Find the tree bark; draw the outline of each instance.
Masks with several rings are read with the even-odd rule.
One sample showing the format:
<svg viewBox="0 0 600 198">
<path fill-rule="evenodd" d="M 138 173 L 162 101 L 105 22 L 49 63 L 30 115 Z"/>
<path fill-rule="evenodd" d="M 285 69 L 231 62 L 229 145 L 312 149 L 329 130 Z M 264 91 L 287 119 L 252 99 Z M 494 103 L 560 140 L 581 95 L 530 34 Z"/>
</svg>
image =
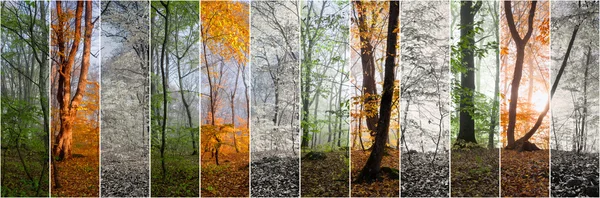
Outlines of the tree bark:
<svg viewBox="0 0 600 198">
<path fill-rule="evenodd" d="M 375 78 L 375 73 L 374 48 L 371 43 L 372 33 L 368 24 L 366 14 L 367 10 L 361 1 L 354 1 L 357 10 L 360 44 L 361 60 L 363 79 L 362 78 L 363 86 L 363 104 L 367 115 L 366 118 L 367 127 L 370 131 L 371 135 L 374 136 L 377 129 L 376 125 L 378 121 L 378 117 L 376 107 L 378 101 L 377 96 L 377 92 Z"/>
<path fill-rule="evenodd" d="M 460 12 L 460 39 L 461 39 L 460 43 L 466 43 L 466 47 L 461 47 L 462 58 L 461 62 L 465 65 L 466 73 L 461 73 L 461 84 L 462 92 L 461 90 L 459 109 L 460 109 L 459 120 L 459 131 L 457 140 L 462 140 L 465 142 L 477 143 L 475 136 L 475 123 L 471 114 L 475 107 L 474 104 L 475 80 L 474 48 L 475 44 L 473 32 L 474 18 L 476 14 L 481 6 L 482 2 L 480 1 L 474 4 L 472 1 L 466 1 L 461 3 Z"/>
<path fill-rule="evenodd" d="M 387 35 L 385 66 L 385 74 L 381 102 L 379 112 L 380 116 L 377 125 L 377 131 L 372 151 L 365 165 L 361 171 L 357 179 L 357 183 L 367 182 L 371 182 L 378 178 L 381 167 L 381 163 L 386 145 L 388 137 L 394 90 L 395 70 L 396 47 L 398 34 L 396 30 L 398 29 L 399 6 L 400 2 L 398 1 L 390 1 Z"/>
<path fill-rule="evenodd" d="M 81 18 L 83 14 L 84 6 L 84 2 L 80 0 L 77 4 L 75 19 L 75 31 L 73 37 L 73 43 L 68 54 L 66 48 L 68 36 L 65 28 L 69 25 L 68 16 L 63 15 L 61 3 L 57 2 L 57 13 L 59 24 L 55 31 L 57 35 L 57 40 L 60 56 L 58 65 L 59 79 L 59 85 L 57 95 L 57 99 L 59 103 L 59 107 L 61 126 L 59 132 L 55 138 L 55 142 L 53 148 L 53 154 L 60 160 L 65 160 L 71 158 L 72 142 L 72 128 L 76 115 L 78 106 L 81 101 L 86 88 L 89 65 L 91 42 L 91 38 L 93 26 L 92 21 L 92 4 L 89 0 L 85 2 L 85 27 L 83 51 L 79 78 L 76 92 L 71 100 L 71 83 L 72 71 L 78 49 L 81 36 Z"/>
<path fill-rule="evenodd" d="M 160 63 L 159 65 L 161 73 L 163 93 L 163 113 L 161 131 L 161 142 L 160 151 L 161 161 L 162 177 L 166 178 L 165 154 L 166 140 L 166 131 L 168 107 L 168 90 L 167 86 L 168 80 L 165 73 L 165 67 L 169 67 L 168 66 L 168 60 L 166 66 L 165 65 L 165 56 L 167 56 L 166 50 L 168 42 L 169 36 L 169 18 L 170 13 L 169 6 L 169 2 L 160 1 L 161 5 L 166 9 L 164 15 L 161 14 L 165 21 L 164 30 L 164 36 L 161 49 L 160 58 Z"/>
<path fill-rule="evenodd" d="M 533 31 L 533 24 L 537 1 L 532 1 L 531 6 L 529 11 L 528 22 L 528 28 L 526 33 L 523 38 L 520 37 L 513 18 L 511 1 L 504 1 L 504 9 L 507 21 L 511 36 L 515 43 L 517 52 L 514 71 L 513 78 L 511 85 L 511 95 L 509 107 L 509 121 L 507 129 L 507 138 L 508 146 L 513 145 L 515 141 L 514 135 L 516 123 L 517 105 L 519 92 L 519 88 L 522 75 L 523 64 L 524 58 L 524 53 L 525 47 Z"/>
</svg>

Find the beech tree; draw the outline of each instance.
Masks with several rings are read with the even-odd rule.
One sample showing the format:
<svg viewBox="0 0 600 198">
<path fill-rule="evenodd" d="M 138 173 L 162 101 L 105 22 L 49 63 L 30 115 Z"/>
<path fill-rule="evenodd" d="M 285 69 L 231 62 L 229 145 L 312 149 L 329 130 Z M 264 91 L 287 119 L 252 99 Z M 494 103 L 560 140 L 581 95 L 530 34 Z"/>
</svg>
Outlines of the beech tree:
<svg viewBox="0 0 600 198">
<path fill-rule="evenodd" d="M 372 43 L 376 35 L 374 31 L 378 21 L 380 21 L 380 14 L 373 10 L 371 18 L 367 17 L 368 11 L 365 4 L 378 4 L 378 2 L 370 2 L 354 1 L 358 22 L 359 36 L 361 45 L 360 48 L 362 71 L 362 78 L 363 106 L 366 116 L 366 121 L 367 127 L 372 136 L 375 136 L 376 130 L 376 123 L 378 122 L 377 105 L 379 101 L 375 79 L 375 48 Z"/>
<path fill-rule="evenodd" d="M 398 29 L 400 2 L 394 1 L 390 1 L 388 26 L 387 31 L 385 67 L 385 74 L 383 88 L 379 110 L 379 116 L 377 124 L 377 129 L 375 138 L 375 142 L 372 148 L 372 151 L 365 165 L 362 169 L 356 181 L 359 183 L 366 182 L 371 182 L 377 179 L 380 175 L 381 163 L 388 138 L 388 134 L 392 109 L 392 103 L 394 92 L 395 70 L 396 46 L 398 35 Z"/>
<path fill-rule="evenodd" d="M 471 113 L 474 108 L 474 96 L 473 91 L 475 91 L 475 77 L 474 48 L 470 47 L 463 47 L 461 53 L 462 63 L 464 64 L 466 72 L 461 74 L 461 86 L 463 90 L 461 91 L 459 108 L 460 110 L 460 121 L 459 131 L 457 139 L 467 142 L 477 143 L 475 136 L 475 122 Z M 474 22 L 474 18 L 482 5 L 481 0 L 474 3 L 471 1 L 461 2 L 460 11 L 460 25 L 461 29 L 460 34 L 461 40 L 459 45 L 464 46 L 472 46 L 475 42 L 473 30 Z"/>
<path fill-rule="evenodd" d="M 77 3 L 74 19 L 75 28 L 71 28 L 71 18 L 63 10 L 61 1 L 56 1 L 56 24 L 53 24 L 53 36 L 57 40 L 53 44 L 57 46 L 57 60 L 55 60 L 53 66 L 58 69 L 58 82 L 59 84 L 56 98 L 59 104 L 60 118 L 60 129 L 55 138 L 55 143 L 53 146 L 53 154 L 57 159 L 62 160 L 71 158 L 72 143 L 73 135 L 72 129 L 74 120 L 87 85 L 88 72 L 90 65 L 92 30 L 96 21 L 92 21 L 92 2 L 88 1 L 85 2 L 81 1 Z M 85 3 L 85 11 L 83 45 L 79 77 L 77 81 L 76 88 L 73 96 L 70 95 L 73 93 L 72 86 L 72 73 L 80 43 L 81 36 L 82 17 L 84 10 Z M 69 40 L 71 33 L 74 40 Z M 73 29 L 75 32 L 69 32 Z"/>
</svg>

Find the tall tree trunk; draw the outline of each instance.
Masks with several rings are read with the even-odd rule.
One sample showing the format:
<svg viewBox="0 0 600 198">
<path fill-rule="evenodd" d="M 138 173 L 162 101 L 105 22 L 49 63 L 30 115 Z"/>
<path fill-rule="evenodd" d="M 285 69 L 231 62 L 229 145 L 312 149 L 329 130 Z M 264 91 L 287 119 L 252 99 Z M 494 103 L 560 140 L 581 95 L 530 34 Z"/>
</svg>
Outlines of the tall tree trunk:
<svg viewBox="0 0 600 198">
<path fill-rule="evenodd" d="M 343 73 L 340 73 L 340 78 L 337 95 L 337 108 L 336 118 L 338 137 L 337 146 L 340 147 L 341 147 L 342 132 L 342 107 L 342 89 L 344 80 L 344 76 Z"/>
<path fill-rule="evenodd" d="M 198 155 L 198 149 L 196 144 L 196 140 L 194 126 L 190 109 L 190 106 L 184 94 L 183 79 L 186 76 L 182 76 L 181 69 L 181 60 L 185 57 L 189 50 L 194 44 L 189 38 L 192 37 L 188 37 L 186 44 L 188 45 L 183 47 L 185 48 L 180 55 L 179 46 L 179 37 L 176 36 L 174 41 L 175 45 L 175 55 L 177 68 L 178 82 L 180 91 L 179 91 L 182 102 L 186 113 L 190 135 L 192 142 L 192 155 Z M 180 21 L 178 21 L 176 29 L 180 28 Z"/>
<path fill-rule="evenodd" d="M 588 52 L 587 52 L 584 72 L 584 76 L 583 81 L 584 81 L 583 90 L 584 88 L 583 97 L 583 102 L 582 109 L 583 107 L 581 118 L 581 124 L 580 131 L 581 131 L 580 135 L 582 139 L 581 144 L 583 144 L 583 147 L 585 147 L 586 143 L 585 139 L 586 135 L 585 128 L 586 130 L 587 107 L 588 105 L 588 99 L 587 88 L 588 84 L 587 80 L 589 75 L 589 68 L 591 60 L 591 46 L 588 46 Z M 580 148 L 578 150 L 579 153 L 583 148 Z"/>
<path fill-rule="evenodd" d="M 386 145 L 385 144 L 388 136 L 394 91 L 395 69 L 396 46 L 398 33 L 395 31 L 398 27 L 399 7 L 400 1 L 390 1 L 389 12 L 389 17 L 387 35 L 385 66 L 385 74 L 381 102 L 379 112 L 380 116 L 377 125 L 377 131 L 375 141 L 375 143 L 372 148 L 372 151 L 365 165 L 361 171 L 357 179 L 358 183 L 374 181 L 379 175 L 381 163 Z"/>
<path fill-rule="evenodd" d="M 238 66 L 238 69 L 236 74 L 236 78 L 234 86 L 234 89 L 231 95 L 230 99 L 231 117 L 231 121 L 233 129 L 233 138 L 234 146 L 236 153 L 239 153 L 239 149 L 237 143 L 236 137 L 236 133 L 237 133 L 235 129 L 236 128 L 235 119 L 235 114 L 236 116 L 235 109 L 235 98 L 237 90 L 238 83 L 240 72 L 242 66 Z"/>
<path fill-rule="evenodd" d="M 54 158 L 58 160 L 66 160 L 71 157 L 72 141 L 72 129 L 78 108 L 83 96 L 87 83 L 87 76 L 89 65 L 92 31 L 93 27 L 92 20 L 92 1 L 78 1 L 75 13 L 75 26 L 73 35 L 69 34 L 68 26 L 70 26 L 69 17 L 63 13 L 61 0 L 56 2 L 57 21 L 57 25 L 53 27 L 57 40 L 59 59 L 57 64 L 59 76 L 58 83 L 57 98 L 59 105 L 60 129 L 57 135 L 52 149 Z M 81 36 L 81 21 L 84 9 L 85 2 L 85 25 L 83 53 L 81 59 L 81 65 L 79 78 L 76 91 L 72 99 L 71 97 L 71 84 L 72 70 L 79 47 Z M 53 166 L 54 181 L 56 189 L 61 187 L 58 172 L 58 168 L 55 162 Z M 74 42 L 71 44 L 70 49 L 67 49 L 68 39 L 72 37 Z"/>
<path fill-rule="evenodd" d="M 189 130 L 192 142 L 192 154 L 190 155 L 197 155 L 198 151 L 197 152 L 198 148 L 197 149 L 195 134 L 193 128 L 194 128 L 193 123 L 192 117 L 189 105 L 185 97 L 183 85 L 183 78 L 181 74 L 181 67 L 180 63 L 183 56 L 181 57 L 176 57 L 177 59 L 177 65 L 178 79 L 180 91 L 180 95 L 185 109 L 188 123 Z"/>
<path fill-rule="evenodd" d="M 376 105 L 378 101 L 375 79 L 375 73 L 374 48 L 371 43 L 372 33 L 368 24 L 367 23 L 368 20 L 366 14 L 367 10 L 361 1 L 354 1 L 357 11 L 360 42 L 361 60 L 363 79 L 362 78 L 363 86 L 363 103 L 367 115 L 366 118 L 367 127 L 370 131 L 371 135 L 374 136 L 377 129 L 378 116 L 377 113 Z"/>
<path fill-rule="evenodd" d="M 461 2 L 460 13 L 460 32 L 461 40 L 459 46 L 465 44 L 470 47 L 461 47 L 462 59 L 461 61 L 464 65 L 466 69 L 466 73 L 461 73 L 461 84 L 462 92 L 460 96 L 460 102 L 459 107 L 460 111 L 459 120 L 459 131 L 457 140 L 462 140 L 465 142 L 477 143 L 475 136 L 475 123 L 471 114 L 474 109 L 475 76 L 474 53 L 474 48 L 475 42 L 473 33 L 474 19 L 475 16 L 482 4 L 481 0 L 474 4 L 472 1 L 465 1 Z"/>
<path fill-rule="evenodd" d="M 165 21 L 164 30 L 164 36 L 161 49 L 160 57 L 160 63 L 159 65 L 161 73 L 163 93 L 163 113 L 161 131 L 161 142 L 160 151 L 161 161 L 162 177 L 166 179 L 165 153 L 166 141 L 166 133 L 168 101 L 168 89 L 167 85 L 168 81 L 165 70 L 165 67 L 168 67 L 168 59 L 165 65 L 165 57 L 168 56 L 166 52 L 169 36 L 169 21 L 170 17 L 169 2 L 160 1 L 161 5 L 165 8 L 165 13 L 162 15 Z"/>
<path fill-rule="evenodd" d="M 75 30 L 73 42 L 71 46 L 70 52 L 66 53 L 67 32 L 64 28 L 69 25 L 68 20 L 68 16 L 63 15 L 61 5 L 57 1 L 57 15 L 59 19 L 60 27 L 56 30 L 57 34 L 57 40 L 59 47 L 59 51 L 62 55 L 59 61 L 59 87 L 57 97 L 59 102 L 61 127 L 57 135 L 53 151 L 54 155 L 61 160 L 71 158 L 72 140 L 72 129 L 78 108 L 86 88 L 87 82 L 87 77 L 89 66 L 92 31 L 93 27 L 92 20 L 92 4 L 89 0 L 85 2 L 85 29 L 83 41 L 84 45 L 81 60 L 80 74 L 76 92 L 71 100 L 71 76 L 72 70 L 76 57 L 78 51 L 81 34 L 81 19 L 83 12 L 84 2 L 80 1 L 77 5 L 75 17 Z M 64 56 L 68 54 L 68 57 Z"/>
<path fill-rule="evenodd" d="M 509 121 L 507 129 L 507 141 L 508 143 L 507 148 L 512 147 L 515 142 L 514 133 L 516 124 L 517 104 L 519 97 L 519 88 L 522 75 L 524 57 L 524 53 L 525 47 L 533 31 L 533 24 L 537 1 L 532 1 L 531 6 L 529 11 L 528 22 L 528 28 L 525 36 L 521 38 L 515 24 L 513 16 L 512 9 L 511 1 L 504 1 L 504 9 L 507 21 L 507 24 L 510 30 L 511 36 L 515 43 L 516 47 L 516 55 L 515 66 L 512 83 L 511 84 L 511 92 L 509 108 L 509 116 L 508 114 Z"/>
</svg>

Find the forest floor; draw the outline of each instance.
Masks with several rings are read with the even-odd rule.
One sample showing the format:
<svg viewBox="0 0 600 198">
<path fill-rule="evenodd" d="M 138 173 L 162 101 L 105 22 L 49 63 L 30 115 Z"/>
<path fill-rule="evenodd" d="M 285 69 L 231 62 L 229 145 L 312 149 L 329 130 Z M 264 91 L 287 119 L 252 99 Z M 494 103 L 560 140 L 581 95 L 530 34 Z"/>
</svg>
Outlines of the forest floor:
<svg viewBox="0 0 600 198">
<path fill-rule="evenodd" d="M 551 150 L 551 191 L 553 197 L 599 197 L 599 179 L 598 164 L 599 162 L 598 153 L 585 153 L 577 154 L 576 152 L 570 151 Z"/>
<path fill-rule="evenodd" d="M 143 156 L 139 154 L 141 152 L 129 152 L 119 149 L 119 151 L 114 150 L 106 151 L 103 148 L 102 155 L 102 163 L 101 172 L 102 170 L 101 181 L 102 197 L 145 197 L 149 196 L 149 177 L 148 156 Z"/>
<path fill-rule="evenodd" d="M 253 158 L 257 158 L 251 162 L 251 197 L 296 197 L 300 196 L 299 187 L 300 183 L 299 179 L 299 158 L 296 156 L 272 156 L 258 157 L 260 153 L 253 153 Z"/>
<path fill-rule="evenodd" d="M 301 166 L 301 176 L 302 178 L 301 193 L 303 197 L 347 197 L 349 194 L 349 188 L 348 184 L 349 178 L 349 160 L 348 151 L 341 150 L 343 151 L 321 152 L 309 152 L 302 155 Z"/>
<path fill-rule="evenodd" d="M 404 197 L 445 197 L 449 196 L 449 158 L 447 153 L 443 152 L 439 152 L 435 155 L 435 159 L 432 164 L 432 160 L 434 157 L 434 153 L 426 152 L 425 153 L 418 152 L 410 154 L 407 153 L 402 153 L 401 158 L 402 165 L 401 172 L 401 195 Z"/>
<path fill-rule="evenodd" d="M 201 185 L 201 197 L 249 197 L 249 155 L 246 151 L 245 153 L 221 153 L 219 156 L 219 165 L 217 166 L 214 159 L 207 155 L 202 158 L 202 170 L 201 174 L 202 178 Z"/>
<path fill-rule="evenodd" d="M 467 150 L 457 149 L 451 151 L 451 191 L 452 197 L 495 197 L 499 196 L 499 149 L 491 149 L 479 148 Z"/>
<path fill-rule="evenodd" d="M 361 170 L 364 166 L 371 152 L 370 150 L 365 151 L 359 150 L 353 150 L 351 154 L 351 173 L 353 181 L 352 180 L 351 195 L 353 197 L 399 197 L 399 192 L 398 188 L 399 184 L 399 178 L 389 178 L 388 175 L 383 176 L 383 180 L 370 183 L 363 183 L 359 184 L 354 182 L 355 178 L 357 178 Z M 398 158 L 399 154 L 398 150 L 391 149 L 385 148 L 386 153 L 384 154 L 381 166 L 396 169 L 400 167 Z"/>
<path fill-rule="evenodd" d="M 549 197 L 549 150 L 527 151 L 520 152 L 513 150 L 502 149 L 501 158 L 501 197 Z"/>
<path fill-rule="evenodd" d="M 80 130 L 74 128 L 72 155 L 72 158 L 64 161 L 59 161 L 54 164 L 57 165 L 60 182 L 61 188 L 56 188 L 54 182 L 51 192 L 52 196 L 63 197 L 99 197 L 99 141 L 98 130 Z"/>
<path fill-rule="evenodd" d="M 165 153 L 165 159 L 166 175 L 163 177 L 160 154 L 159 152 L 153 150 L 151 160 L 151 197 L 199 197 L 199 155 L 176 155 L 168 153 Z"/>
<path fill-rule="evenodd" d="M 30 175 L 32 176 L 36 184 L 40 179 L 40 174 L 43 170 L 43 176 L 39 191 L 27 177 L 19 158 L 16 149 L 6 150 L 8 149 L 2 149 L 2 179 L 1 190 L 2 188 L 1 197 L 32 197 L 47 196 L 49 195 L 48 186 L 49 164 L 47 162 L 43 168 L 42 160 L 48 160 L 48 157 L 40 158 L 38 154 L 23 154 L 27 157 L 25 160 Z M 21 153 L 26 153 L 22 149 Z"/>
</svg>

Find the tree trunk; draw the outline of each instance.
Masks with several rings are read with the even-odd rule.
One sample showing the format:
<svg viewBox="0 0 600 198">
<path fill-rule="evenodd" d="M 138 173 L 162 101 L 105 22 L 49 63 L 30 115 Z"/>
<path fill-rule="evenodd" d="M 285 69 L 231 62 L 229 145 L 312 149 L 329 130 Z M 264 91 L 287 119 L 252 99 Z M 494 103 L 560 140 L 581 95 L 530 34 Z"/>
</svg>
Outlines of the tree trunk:
<svg viewBox="0 0 600 198">
<path fill-rule="evenodd" d="M 544 118 L 547 113 L 549 112 L 550 102 L 557 88 L 567 63 L 575 39 L 579 28 L 579 24 L 574 27 L 574 29 L 571 38 L 569 42 L 568 47 L 563 60 L 561 64 L 561 68 L 559 70 L 551 88 L 550 97 L 544 109 L 538 117 L 536 122 L 532 128 L 525 135 L 515 142 L 509 143 L 506 148 L 509 149 L 514 149 L 523 150 L 521 147 L 522 144 L 529 140 L 541 125 Z M 514 123 L 513 125 L 513 133 L 514 131 Z M 531 14 L 530 12 L 530 18 L 532 18 Z M 513 134 L 513 141 L 514 139 L 514 132 Z M 533 3 L 535 4 L 535 0 Z M 531 21 L 530 24 L 531 27 Z"/>
<path fill-rule="evenodd" d="M 337 126 L 338 138 L 337 145 L 339 149 L 341 147 L 342 131 L 342 104 L 342 98 L 341 100 L 342 92 L 342 86 L 343 86 L 342 82 L 344 82 L 343 74 L 340 74 L 340 78 L 337 96 L 337 104 L 338 104 L 336 116 Z"/>
<path fill-rule="evenodd" d="M 168 90 L 167 86 L 168 80 L 166 76 L 165 67 L 168 67 L 168 61 L 165 66 L 165 56 L 167 56 L 166 50 L 169 37 L 169 17 L 170 13 L 169 6 L 169 2 L 164 2 L 162 1 L 160 2 L 165 9 L 165 13 L 162 17 L 165 19 L 164 34 L 160 57 L 160 62 L 159 66 L 160 66 L 162 82 L 163 94 L 163 113 L 161 131 L 161 141 L 160 152 L 161 160 L 162 178 L 166 178 L 165 154 L 166 140 L 166 133 L 168 101 Z"/>
<path fill-rule="evenodd" d="M 471 115 L 474 108 L 475 76 L 474 53 L 473 45 L 475 44 L 473 32 L 474 18 L 482 3 L 481 1 L 477 2 L 474 6 L 472 1 L 466 1 L 461 3 L 460 12 L 460 27 L 461 25 L 460 33 L 461 39 L 460 46 L 464 41 L 468 47 L 461 47 L 462 58 L 461 62 L 465 64 L 466 72 L 461 74 L 461 84 L 462 92 L 460 96 L 460 100 L 459 131 L 457 140 L 463 140 L 464 142 L 477 143 L 475 136 L 475 122 Z"/>
<path fill-rule="evenodd" d="M 583 79 L 584 83 L 583 88 L 584 89 L 583 94 L 583 102 L 582 109 L 583 107 L 581 118 L 581 120 L 580 134 L 582 141 L 579 143 L 583 145 L 578 150 L 578 154 L 582 149 L 583 151 L 586 144 L 586 139 L 585 141 L 586 134 L 585 130 L 586 128 L 586 124 L 588 99 L 587 88 L 588 84 L 587 81 L 589 74 L 589 67 L 591 60 L 591 46 L 588 46 L 588 53 L 587 51 L 584 73 L 584 77 Z"/>
<path fill-rule="evenodd" d="M 507 141 L 508 143 L 507 148 L 512 146 L 515 142 L 514 134 L 515 130 L 516 123 L 517 105 L 519 92 L 519 88 L 522 75 L 523 64 L 524 58 L 524 53 L 525 47 L 533 31 L 533 24 L 537 1 L 532 1 L 530 9 L 528 19 L 528 28 L 526 33 L 523 38 L 520 37 L 513 18 L 512 10 L 511 1 L 504 1 L 504 9 L 507 21 L 507 24 L 510 30 L 511 36 L 515 43 L 517 52 L 514 71 L 513 78 L 511 85 L 511 92 L 509 108 L 509 121 L 507 129 Z"/>
<path fill-rule="evenodd" d="M 358 28 L 359 26 L 361 60 L 363 79 L 363 102 L 366 114 L 367 114 L 366 119 L 367 127 L 373 137 L 377 129 L 376 125 L 378 121 L 377 109 L 376 105 L 378 101 L 377 96 L 377 92 L 375 78 L 374 48 L 371 43 L 372 33 L 369 28 L 365 14 L 367 10 L 366 9 L 361 1 L 354 1 L 356 5 L 358 17 Z"/>
<path fill-rule="evenodd" d="M 198 149 L 196 143 L 196 139 L 194 133 L 192 116 L 189 107 L 190 106 L 187 101 L 185 97 L 183 85 L 183 78 L 181 74 L 181 67 L 180 63 L 183 56 L 181 57 L 176 57 L 177 59 L 177 65 L 178 79 L 180 92 L 180 96 L 185 109 L 188 123 L 189 130 L 192 142 L 192 154 L 190 155 L 197 155 L 198 153 Z"/>
<path fill-rule="evenodd" d="M 381 101 L 379 113 L 380 115 L 377 125 L 377 131 L 375 141 L 375 143 L 372 148 L 372 151 L 365 165 L 361 171 L 357 179 L 357 183 L 371 182 L 378 178 L 381 167 L 381 163 L 386 145 L 385 144 L 388 137 L 394 90 L 395 70 L 395 63 L 397 38 L 398 34 L 395 30 L 398 28 L 399 6 L 399 1 L 390 1 L 389 12 L 389 17 L 387 33 L 386 53 L 387 55 L 385 59 L 385 74 Z"/>
<path fill-rule="evenodd" d="M 231 115 L 231 121 L 233 129 L 233 138 L 234 146 L 236 153 L 239 153 L 239 149 L 237 144 L 236 135 L 237 132 L 235 130 L 236 127 L 235 122 L 235 98 L 237 90 L 238 83 L 240 72 L 240 67 L 242 66 L 239 66 L 236 74 L 236 78 L 234 86 L 234 89 L 231 95 L 230 101 Z"/>
</svg>

